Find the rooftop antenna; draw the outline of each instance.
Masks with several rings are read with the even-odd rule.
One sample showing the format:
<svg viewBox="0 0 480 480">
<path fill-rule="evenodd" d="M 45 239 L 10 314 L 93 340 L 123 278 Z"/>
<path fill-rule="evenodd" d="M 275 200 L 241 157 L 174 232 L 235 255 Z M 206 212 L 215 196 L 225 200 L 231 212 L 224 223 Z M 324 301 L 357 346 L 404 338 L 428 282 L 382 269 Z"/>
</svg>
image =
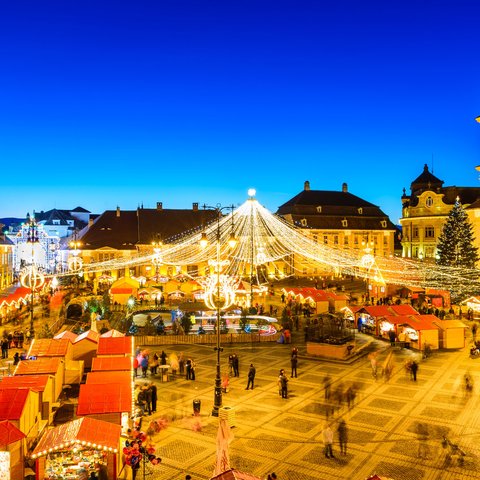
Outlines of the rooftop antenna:
<svg viewBox="0 0 480 480">
<path fill-rule="evenodd" d="M 431 159 L 431 172 L 433 175 L 434 171 L 434 155 L 432 152 Z"/>
</svg>

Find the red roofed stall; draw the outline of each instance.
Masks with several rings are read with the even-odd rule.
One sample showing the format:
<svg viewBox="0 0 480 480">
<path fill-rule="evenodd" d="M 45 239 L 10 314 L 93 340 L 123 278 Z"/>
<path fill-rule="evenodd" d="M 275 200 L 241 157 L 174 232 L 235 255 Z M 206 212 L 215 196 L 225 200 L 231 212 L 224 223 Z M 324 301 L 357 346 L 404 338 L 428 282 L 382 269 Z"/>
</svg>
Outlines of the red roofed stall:
<svg viewBox="0 0 480 480">
<path fill-rule="evenodd" d="M 102 356 L 93 358 L 92 365 L 92 372 L 97 371 L 127 371 L 132 372 L 132 358 L 126 357 L 114 357 Z"/>
<path fill-rule="evenodd" d="M 23 479 L 25 474 L 24 469 L 24 456 L 25 448 L 24 444 L 25 434 L 21 431 L 11 422 L 7 420 L 0 421 L 0 479 L 4 480 L 11 479 Z"/>
<path fill-rule="evenodd" d="M 97 356 L 124 357 L 133 356 L 133 346 L 134 336 L 125 337 L 100 337 L 98 345 Z"/>
<path fill-rule="evenodd" d="M 73 359 L 83 361 L 85 369 L 91 369 L 92 359 L 96 356 L 100 335 L 98 332 L 91 330 L 87 330 L 87 331 L 78 336 L 73 343 Z"/>
<path fill-rule="evenodd" d="M 79 478 L 78 473 L 84 474 L 84 478 L 89 478 L 90 472 L 95 470 L 95 463 L 100 462 L 106 470 L 109 479 L 116 480 L 119 468 L 120 454 L 119 456 L 121 428 L 117 425 L 88 417 L 84 417 L 72 421 L 45 432 L 33 452 L 32 457 L 36 459 L 37 480 L 53 477 L 58 478 Z"/>
<path fill-rule="evenodd" d="M 78 335 L 69 330 L 65 330 L 55 336 L 54 335 L 54 339 L 69 339 L 72 343 L 73 344 L 76 339 L 78 336 Z"/>
</svg>

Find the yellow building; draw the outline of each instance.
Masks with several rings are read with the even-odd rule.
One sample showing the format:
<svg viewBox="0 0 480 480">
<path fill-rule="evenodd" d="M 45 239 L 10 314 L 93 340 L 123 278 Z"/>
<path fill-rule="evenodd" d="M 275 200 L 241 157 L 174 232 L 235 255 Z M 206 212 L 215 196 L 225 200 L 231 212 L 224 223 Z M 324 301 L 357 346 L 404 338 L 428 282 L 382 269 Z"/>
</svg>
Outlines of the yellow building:
<svg viewBox="0 0 480 480">
<path fill-rule="evenodd" d="M 402 198 L 402 217 L 400 221 L 402 228 L 402 257 L 424 259 L 434 261 L 436 257 L 438 239 L 441 234 L 443 226 L 458 197 L 468 214 L 470 221 L 474 227 L 475 245 L 480 248 L 480 187 L 458 187 L 454 186 L 444 187 L 444 181 L 439 179 L 430 172 L 426 164 L 423 171 L 410 185 L 411 195 L 406 195 L 405 188 Z"/>
<path fill-rule="evenodd" d="M 14 274 L 13 261 L 13 252 L 14 246 L 12 242 L 3 234 L 0 237 L 0 291 L 12 285 L 13 281 Z M 0 223 L 0 227 L 2 226 Z"/>
</svg>

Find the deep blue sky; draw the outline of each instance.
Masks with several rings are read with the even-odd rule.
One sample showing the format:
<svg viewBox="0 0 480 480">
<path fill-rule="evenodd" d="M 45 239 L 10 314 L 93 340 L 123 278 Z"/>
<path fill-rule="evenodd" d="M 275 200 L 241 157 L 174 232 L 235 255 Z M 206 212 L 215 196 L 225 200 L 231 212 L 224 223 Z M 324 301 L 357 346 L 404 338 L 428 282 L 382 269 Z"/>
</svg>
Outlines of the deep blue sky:
<svg viewBox="0 0 480 480">
<path fill-rule="evenodd" d="M 479 0 L 325 1 L 172 0 L 138 1 L 3 1 L 0 13 L 0 216 L 24 216 L 27 211 L 82 206 L 97 214 L 113 208 L 134 209 L 140 204 L 153 208 L 158 200 L 167 208 L 190 208 L 192 202 L 238 204 L 246 200 L 248 187 L 256 187 L 258 200 L 272 211 L 303 189 L 304 180 L 309 180 L 313 189 L 339 190 L 346 181 L 351 192 L 381 207 L 396 223 L 400 215 L 400 196 L 427 163 L 447 185 L 478 186 L 479 182 L 474 166 L 480 163 L 480 125 L 473 120 L 480 112 L 480 4 Z"/>
</svg>

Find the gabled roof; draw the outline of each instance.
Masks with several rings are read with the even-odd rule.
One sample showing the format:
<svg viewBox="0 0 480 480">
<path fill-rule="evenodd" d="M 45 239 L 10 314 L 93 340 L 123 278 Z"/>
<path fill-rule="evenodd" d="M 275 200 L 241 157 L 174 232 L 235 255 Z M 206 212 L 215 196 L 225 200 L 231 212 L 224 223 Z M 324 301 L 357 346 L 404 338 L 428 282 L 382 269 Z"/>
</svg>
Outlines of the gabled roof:
<svg viewBox="0 0 480 480">
<path fill-rule="evenodd" d="M 84 384 L 80 385 L 80 390 L 77 411 L 77 415 L 86 415 L 97 414 L 116 413 L 131 412 L 132 408 L 132 391 L 131 384 L 119 383 L 108 383 L 104 384 Z"/>
<path fill-rule="evenodd" d="M 97 351 L 97 355 L 127 355 L 132 354 L 132 337 L 100 337 Z"/>
<path fill-rule="evenodd" d="M 425 315 L 410 315 L 405 318 L 408 318 L 405 323 L 416 330 L 438 330 L 436 323 L 440 321 L 440 319 L 434 315 L 427 314 Z"/>
<path fill-rule="evenodd" d="M 412 194 L 420 190 L 430 190 L 434 191 L 438 188 L 441 188 L 445 182 L 435 176 L 429 171 L 427 163 L 426 165 L 425 163 L 423 171 L 411 184 L 411 188 Z"/>
<path fill-rule="evenodd" d="M 74 344 L 76 344 L 84 340 L 86 340 L 90 341 L 94 343 L 98 343 L 100 336 L 101 335 L 97 332 L 92 330 L 88 330 L 78 336 L 74 342 Z"/>
<path fill-rule="evenodd" d="M 68 338 L 54 339 L 36 339 L 31 347 L 29 352 L 29 356 L 42 357 L 63 357 L 67 355 L 69 347 L 71 346 L 71 342 Z"/>
<path fill-rule="evenodd" d="M 20 361 L 16 368 L 15 372 L 15 376 L 20 375 L 35 375 L 56 374 L 61 364 L 62 360 L 58 357 L 41 357 L 34 360 L 24 360 Z"/>
<path fill-rule="evenodd" d="M 0 389 L 11 388 L 27 388 L 37 392 L 44 392 L 50 377 L 49 375 L 14 375 L 16 376 L 4 377 L 0 383 Z"/>
<path fill-rule="evenodd" d="M 466 324 L 459 320 L 438 320 L 433 323 L 441 329 L 444 330 L 452 328 L 462 328 L 466 329 L 469 328 Z"/>
<path fill-rule="evenodd" d="M 396 314 L 399 315 L 418 315 L 419 313 L 418 311 L 414 309 L 411 305 L 405 304 L 402 304 L 398 305 L 392 305 L 388 307 Z"/>
<path fill-rule="evenodd" d="M 9 389 L 0 389 L 0 420 L 18 420 L 21 418 L 30 390 L 23 388 L 11 388 Z"/>
<path fill-rule="evenodd" d="M 121 427 L 115 424 L 87 417 L 83 417 L 64 424 L 50 430 L 46 431 L 33 451 L 33 456 L 37 457 L 45 455 L 51 451 L 68 449 L 72 445 L 83 442 L 88 446 L 95 444 L 100 449 L 104 448 L 117 453 L 121 431 Z"/>
<path fill-rule="evenodd" d="M 22 439 L 26 437 L 26 435 L 8 420 L 3 420 L 5 421 L 0 421 L 0 448 L 3 448 Z"/>
<path fill-rule="evenodd" d="M 117 330 L 113 329 L 109 330 L 109 331 L 102 334 L 101 333 L 101 337 L 122 337 L 126 335 L 122 333 Z"/>
<path fill-rule="evenodd" d="M 130 371 L 132 368 L 132 361 L 131 357 L 108 357 L 94 357 L 92 360 L 92 372 L 99 371 Z"/>
<path fill-rule="evenodd" d="M 192 230 L 200 228 L 216 218 L 216 212 L 210 210 L 192 209 L 188 210 L 174 209 L 146 209 L 140 208 L 134 211 L 124 210 L 108 210 L 98 217 L 95 222 L 81 237 L 85 249 L 92 250 L 108 247 L 120 250 L 135 250 L 137 245 L 149 245 L 155 240 L 160 239 L 164 242 L 168 242 L 176 236 Z"/>
<path fill-rule="evenodd" d="M 73 343 L 74 343 L 78 336 L 78 335 L 69 330 L 65 330 L 55 336 L 54 335 L 54 339 L 68 339 Z"/>
<path fill-rule="evenodd" d="M 97 371 L 95 372 L 91 372 L 87 374 L 86 384 L 100 384 L 115 383 L 119 383 L 131 386 L 132 380 L 132 376 L 130 371 Z"/>
</svg>

